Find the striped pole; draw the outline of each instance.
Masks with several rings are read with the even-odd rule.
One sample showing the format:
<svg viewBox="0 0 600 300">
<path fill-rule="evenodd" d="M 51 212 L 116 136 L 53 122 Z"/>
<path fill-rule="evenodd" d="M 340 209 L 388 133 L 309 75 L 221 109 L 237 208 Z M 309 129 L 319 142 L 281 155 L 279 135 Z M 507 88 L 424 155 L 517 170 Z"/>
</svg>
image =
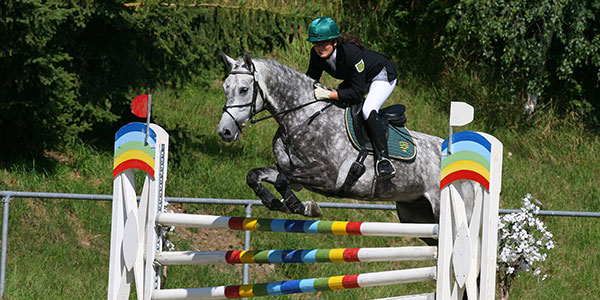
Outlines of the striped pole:
<svg viewBox="0 0 600 300">
<path fill-rule="evenodd" d="M 413 237 L 438 238 L 438 224 L 385 223 L 379 222 L 358 222 L 336 221 L 322 221 L 300 220 L 275 219 L 248 218 L 206 215 L 199 215 L 172 213 L 161 213 L 156 219 L 158 224 L 169 226 L 226 229 L 237 230 L 300 233 L 347 235 L 380 236 Z"/>
<path fill-rule="evenodd" d="M 269 250 L 203 251 L 161 252 L 156 255 L 155 260 L 162 265 L 188 265 L 211 264 L 269 264 L 302 263 L 345 262 L 401 261 L 414 260 L 437 260 L 437 247 L 425 247 L 399 247 L 377 248 L 348 248 L 326 249 L 291 250 Z"/>
<path fill-rule="evenodd" d="M 182 289 L 173 289 L 155 290 L 152 294 L 152 299 L 159 300 L 171 299 L 172 300 L 181 300 L 232 299 L 280 295 L 287 294 L 359 288 L 416 282 L 427 281 L 434 281 L 436 276 L 436 267 L 427 267 L 411 269 L 379 272 L 308 279 L 284 281 L 250 285 L 223 286 Z"/>
</svg>

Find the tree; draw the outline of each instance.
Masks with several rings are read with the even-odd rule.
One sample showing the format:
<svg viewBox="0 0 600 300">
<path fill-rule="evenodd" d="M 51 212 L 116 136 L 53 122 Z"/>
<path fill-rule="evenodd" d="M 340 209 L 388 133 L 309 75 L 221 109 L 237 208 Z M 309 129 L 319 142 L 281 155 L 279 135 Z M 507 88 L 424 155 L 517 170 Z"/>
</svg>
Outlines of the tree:
<svg viewBox="0 0 600 300">
<path fill-rule="evenodd" d="M 463 0 L 458 4 L 456 12 L 448 23 L 445 44 L 447 53 L 456 60 L 462 59 L 474 65 L 483 74 L 486 85 L 493 86 L 495 102 L 505 107 L 523 107 L 524 103 L 534 104 L 535 100 L 545 104 L 552 103 L 558 108 L 594 118 L 599 108 L 597 99 L 600 77 L 600 22 L 596 19 L 600 14 L 600 2 L 592 0 L 585 1 L 555 0 L 530 1 L 524 0 L 489 1 Z"/>
<path fill-rule="evenodd" d="M 100 1 L 25 0 L 9 0 L 0 2 L 0 33 L 3 38 L 0 48 L 0 83 L 0 135 L 8 146 L 0 149 L 0 160 L 9 161 L 19 156 L 40 157 L 46 150 L 60 148 L 76 137 L 92 140 L 110 141 L 117 122 L 124 123 L 132 120 L 128 106 L 133 96 L 144 93 L 161 84 L 175 86 L 194 77 L 204 78 L 222 68 L 221 51 L 240 53 L 247 51 L 268 51 L 286 44 L 289 37 L 299 26 L 307 23 L 307 17 L 275 13 L 266 10 L 236 7 L 182 5 L 168 5 L 156 0 L 138 3 L 133 7 L 122 0 Z"/>
</svg>

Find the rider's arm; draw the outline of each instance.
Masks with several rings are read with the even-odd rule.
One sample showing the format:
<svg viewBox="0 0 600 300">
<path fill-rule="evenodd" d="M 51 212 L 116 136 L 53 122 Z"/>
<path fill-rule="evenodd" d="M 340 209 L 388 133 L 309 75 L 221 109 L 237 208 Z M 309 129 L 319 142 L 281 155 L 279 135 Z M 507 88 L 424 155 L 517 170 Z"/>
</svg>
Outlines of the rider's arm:
<svg viewBox="0 0 600 300">
<path fill-rule="evenodd" d="M 366 78 L 366 69 L 364 64 L 363 51 L 352 44 L 345 43 L 341 45 L 348 45 L 343 48 L 343 58 L 339 57 L 337 59 L 344 59 L 344 63 L 345 67 L 344 71 L 347 72 L 343 83 L 337 88 L 337 98 L 342 101 L 350 104 L 354 103 L 358 103 L 362 101 L 367 89 Z"/>
</svg>

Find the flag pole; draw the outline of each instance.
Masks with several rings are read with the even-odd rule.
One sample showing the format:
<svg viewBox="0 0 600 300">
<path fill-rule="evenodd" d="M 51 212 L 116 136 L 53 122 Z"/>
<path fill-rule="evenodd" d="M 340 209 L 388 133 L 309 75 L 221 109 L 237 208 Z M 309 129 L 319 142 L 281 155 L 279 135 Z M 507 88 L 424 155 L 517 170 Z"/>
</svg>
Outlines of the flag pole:
<svg viewBox="0 0 600 300">
<path fill-rule="evenodd" d="M 453 127 L 458 126 L 463 126 L 469 124 L 473 119 L 473 107 L 465 102 L 460 102 L 452 101 L 450 109 L 449 132 L 447 151 L 448 156 L 452 154 L 452 143 Z"/>
<path fill-rule="evenodd" d="M 150 93 L 148 96 L 149 99 L 147 109 L 147 115 L 146 126 L 145 145 L 148 145 L 149 127 L 151 112 L 152 96 Z"/>
</svg>

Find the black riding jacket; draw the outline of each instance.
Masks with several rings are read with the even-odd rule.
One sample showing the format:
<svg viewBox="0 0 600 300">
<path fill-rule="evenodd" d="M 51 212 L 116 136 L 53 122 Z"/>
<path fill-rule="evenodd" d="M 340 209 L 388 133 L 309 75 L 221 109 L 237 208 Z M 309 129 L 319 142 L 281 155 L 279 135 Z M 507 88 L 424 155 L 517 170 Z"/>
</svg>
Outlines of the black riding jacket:
<svg viewBox="0 0 600 300">
<path fill-rule="evenodd" d="M 337 51 L 336 56 L 336 67 L 335 71 L 328 64 L 325 59 L 321 58 L 312 47 L 311 51 L 310 62 L 306 74 L 313 79 L 319 81 L 324 70 L 334 78 L 344 80 L 337 89 L 339 100 L 349 104 L 359 103 L 363 100 L 374 77 L 380 73 L 385 66 L 388 80 L 391 81 L 397 78 L 396 64 L 377 52 L 366 49 L 362 49 L 352 43 L 342 42 L 336 46 Z"/>
</svg>

